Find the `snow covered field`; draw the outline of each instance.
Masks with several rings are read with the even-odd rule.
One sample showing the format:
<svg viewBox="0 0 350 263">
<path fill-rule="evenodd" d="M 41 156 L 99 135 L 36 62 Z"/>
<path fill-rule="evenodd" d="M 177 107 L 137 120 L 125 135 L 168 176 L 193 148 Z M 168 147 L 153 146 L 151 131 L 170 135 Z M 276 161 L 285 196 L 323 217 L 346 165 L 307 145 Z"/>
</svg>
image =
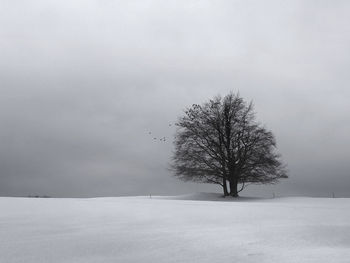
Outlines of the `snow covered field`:
<svg viewBox="0 0 350 263">
<path fill-rule="evenodd" d="M 239 262 L 318 262 L 350 262 L 350 199 L 305 198 L 251 199 L 245 198 L 235 201 L 220 198 L 214 194 L 202 194 L 193 196 L 171 197 L 132 197 L 76 199 L 0 198 L 0 263 L 46 263 L 57 262 L 92 263 L 166 262 Z"/>
</svg>

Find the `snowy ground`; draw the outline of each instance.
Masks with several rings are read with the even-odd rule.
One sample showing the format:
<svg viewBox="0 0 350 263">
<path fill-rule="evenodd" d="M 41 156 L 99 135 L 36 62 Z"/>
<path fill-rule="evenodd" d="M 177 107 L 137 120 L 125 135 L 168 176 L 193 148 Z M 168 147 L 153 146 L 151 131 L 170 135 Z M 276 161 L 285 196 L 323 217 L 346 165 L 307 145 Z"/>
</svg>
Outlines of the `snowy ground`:
<svg viewBox="0 0 350 263">
<path fill-rule="evenodd" d="M 166 262 L 260 262 L 328 262 L 350 262 L 350 199 L 304 198 L 285 198 L 264 200 L 244 198 L 236 201 L 221 198 L 214 194 L 174 197 L 133 197 L 78 199 L 0 198 L 0 263 L 23 263 L 57 262 L 92 263 Z"/>
</svg>

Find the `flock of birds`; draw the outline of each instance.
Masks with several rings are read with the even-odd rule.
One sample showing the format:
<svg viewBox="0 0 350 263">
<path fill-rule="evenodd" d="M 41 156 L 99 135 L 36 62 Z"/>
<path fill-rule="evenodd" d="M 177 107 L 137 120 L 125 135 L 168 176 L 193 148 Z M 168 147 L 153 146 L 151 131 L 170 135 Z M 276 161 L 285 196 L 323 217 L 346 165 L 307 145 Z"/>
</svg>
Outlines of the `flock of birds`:
<svg viewBox="0 0 350 263">
<path fill-rule="evenodd" d="M 161 142 L 166 142 L 167 140 L 168 139 L 164 136 L 160 138 L 158 137 L 153 137 L 153 141 L 158 141 L 159 140 Z M 149 131 L 148 134 L 152 136 L 153 135 L 151 131 Z M 173 125 L 171 124 L 167 125 L 170 127 Z"/>
</svg>

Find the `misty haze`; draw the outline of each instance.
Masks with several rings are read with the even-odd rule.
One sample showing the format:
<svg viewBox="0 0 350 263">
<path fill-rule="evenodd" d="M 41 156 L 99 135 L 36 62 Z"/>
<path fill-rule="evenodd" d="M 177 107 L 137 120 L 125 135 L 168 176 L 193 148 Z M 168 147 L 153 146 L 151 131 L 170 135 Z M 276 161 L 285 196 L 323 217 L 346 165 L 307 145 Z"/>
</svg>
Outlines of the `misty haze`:
<svg viewBox="0 0 350 263">
<path fill-rule="evenodd" d="M 350 74 L 350 34 L 349 23 L 350 1 L 287 0 L 181 1 L 138 0 L 64 1 L 51 0 L 21 1 L 0 0 L 0 263 L 80 262 L 348 262 L 350 257 L 350 139 Z"/>
</svg>

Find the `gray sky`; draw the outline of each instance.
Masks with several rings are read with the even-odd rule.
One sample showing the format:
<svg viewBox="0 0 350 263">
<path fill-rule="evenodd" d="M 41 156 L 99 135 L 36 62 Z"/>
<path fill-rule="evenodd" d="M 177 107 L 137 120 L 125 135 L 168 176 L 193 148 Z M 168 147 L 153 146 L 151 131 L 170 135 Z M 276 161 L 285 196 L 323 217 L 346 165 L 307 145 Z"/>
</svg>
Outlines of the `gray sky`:
<svg viewBox="0 0 350 263">
<path fill-rule="evenodd" d="M 0 196 L 37 194 L 63 197 L 104 196 L 146 194 L 177 194 L 198 191 L 222 191 L 217 186 L 183 183 L 171 177 L 167 167 L 173 148 L 171 142 L 175 129 L 168 124 L 174 123 L 186 107 L 194 103 L 200 103 L 216 95 L 238 90 L 245 99 L 254 101 L 258 119 L 275 133 L 279 150 L 288 166 L 290 178 L 279 185 L 251 187 L 245 194 L 270 196 L 273 190 L 279 195 L 298 195 L 329 196 L 333 191 L 338 196 L 350 196 L 350 88 L 350 52 L 349 1 L 259 1 L 190 1 L 122 1 L 96 0 L 62 1 L 44 0 L 28 1 L 0 0 Z M 167 143 L 154 142 L 152 135 L 168 137 Z"/>
</svg>

